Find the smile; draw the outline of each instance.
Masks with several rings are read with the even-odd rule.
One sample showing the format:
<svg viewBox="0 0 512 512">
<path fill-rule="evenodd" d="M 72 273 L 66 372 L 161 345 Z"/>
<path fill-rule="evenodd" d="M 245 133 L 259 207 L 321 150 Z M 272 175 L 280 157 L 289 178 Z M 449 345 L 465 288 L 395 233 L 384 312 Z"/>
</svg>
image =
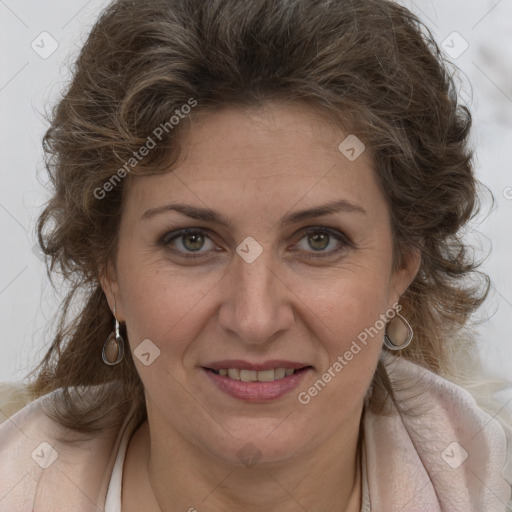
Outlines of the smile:
<svg viewBox="0 0 512 512">
<path fill-rule="evenodd" d="M 223 368 L 215 369 L 203 367 L 203 370 L 217 389 L 223 393 L 240 400 L 252 402 L 266 402 L 276 400 L 287 394 L 297 387 L 308 372 L 313 371 L 312 365 L 296 369 L 280 367 L 274 369 L 260 370 L 261 371 L 233 368 L 221 369 Z"/>
<path fill-rule="evenodd" d="M 291 375 L 297 370 L 290 368 L 278 368 L 261 371 L 248 370 L 242 369 L 233 369 L 228 369 L 211 370 L 219 375 L 228 377 L 228 378 L 245 382 L 268 382 L 281 379 Z"/>
</svg>

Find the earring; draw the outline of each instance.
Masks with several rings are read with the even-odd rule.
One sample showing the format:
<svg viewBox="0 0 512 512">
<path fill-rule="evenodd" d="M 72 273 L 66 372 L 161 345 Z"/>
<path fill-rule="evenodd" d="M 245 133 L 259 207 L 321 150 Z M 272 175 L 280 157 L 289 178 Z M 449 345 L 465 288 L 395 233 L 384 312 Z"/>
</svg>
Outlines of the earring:
<svg viewBox="0 0 512 512">
<path fill-rule="evenodd" d="M 404 349 L 411 343 L 413 336 L 413 331 L 409 323 L 403 316 L 396 312 L 396 316 L 387 323 L 384 338 L 384 343 L 387 348 L 394 351 L 398 351 Z"/>
<path fill-rule="evenodd" d="M 113 366 L 119 364 L 123 358 L 124 354 L 124 340 L 120 333 L 120 326 L 115 313 L 116 309 L 114 305 L 115 329 L 107 338 L 104 344 L 102 352 L 102 358 L 104 363 L 110 366 Z"/>
</svg>

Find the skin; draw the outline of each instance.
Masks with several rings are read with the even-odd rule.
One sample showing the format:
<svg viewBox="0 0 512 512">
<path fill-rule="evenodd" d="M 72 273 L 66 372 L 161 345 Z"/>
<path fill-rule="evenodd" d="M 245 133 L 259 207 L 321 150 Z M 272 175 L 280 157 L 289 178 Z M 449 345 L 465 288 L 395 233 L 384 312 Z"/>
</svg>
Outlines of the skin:
<svg viewBox="0 0 512 512">
<path fill-rule="evenodd" d="M 306 106 L 273 104 L 259 109 L 225 108 L 194 120 L 182 139 L 183 156 L 172 171 L 158 176 L 130 177 L 121 220 L 117 259 L 101 282 L 113 311 L 115 300 L 117 320 L 125 322 L 131 351 L 148 338 L 160 349 L 160 356 L 147 367 L 134 357 L 146 394 L 148 419 L 132 437 L 124 464 L 122 511 L 232 511 L 359 511 L 361 504 L 361 473 L 359 464 L 358 437 L 364 398 L 370 385 L 382 347 L 383 329 L 306 406 L 298 402 L 297 393 L 308 389 L 351 345 L 353 340 L 399 300 L 418 270 L 420 256 L 415 251 L 406 254 L 401 267 L 393 270 L 392 239 L 389 210 L 373 169 L 373 159 L 368 149 L 351 162 L 337 148 L 347 135 Z M 314 366 L 298 388 L 273 402 L 248 403 L 224 394 L 215 387 L 200 366 L 224 359 L 266 360 L 285 359 Z M 144 212 L 177 201 L 218 211 L 228 218 L 231 227 L 193 219 L 171 210 L 141 221 Z M 279 222 L 285 214 L 344 198 L 366 212 L 342 211 L 280 227 Z M 167 233 L 186 227 L 204 228 L 204 241 L 184 236 L 169 243 L 182 257 L 157 242 Z M 246 263 L 235 250 L 250 235 L 264 250 L 254 262 Z M 308 226 L 338 230 L 350 239 L 349 245 L 325 235 L 318 241 L 304 232 Z M 257 465 L 246 467 L 236 453 L 249 442 L 262 454 Z M 196 247 L 206 257 L 186 260 Z"/>
</svg>

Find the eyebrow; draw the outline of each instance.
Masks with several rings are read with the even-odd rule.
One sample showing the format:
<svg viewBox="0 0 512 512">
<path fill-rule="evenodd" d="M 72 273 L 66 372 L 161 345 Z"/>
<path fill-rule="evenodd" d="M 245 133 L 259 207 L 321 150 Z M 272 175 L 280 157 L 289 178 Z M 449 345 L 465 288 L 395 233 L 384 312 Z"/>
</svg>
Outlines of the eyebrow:
<svg viewBox="0 0 512 512">
<path fill-rule="evenodd" d="M 194 219 L 218 224 L 229 228 L 231 225 L 228 219 L 220 213 L 208 208 L 198 207 L 181 203 L 172 203 L 145 211 L 139 220 L 148 220 L 158 215 L 171 211 L 175 211 Z M 366 210 L 362 207 L 345 200 L 340 200 L 287 214 L 281 220 L 279 224 L 283 227 L 309 219 L 340 212 L 351 213 L 355 213 L 363 215 L 367 214 Z"/>
</svg>

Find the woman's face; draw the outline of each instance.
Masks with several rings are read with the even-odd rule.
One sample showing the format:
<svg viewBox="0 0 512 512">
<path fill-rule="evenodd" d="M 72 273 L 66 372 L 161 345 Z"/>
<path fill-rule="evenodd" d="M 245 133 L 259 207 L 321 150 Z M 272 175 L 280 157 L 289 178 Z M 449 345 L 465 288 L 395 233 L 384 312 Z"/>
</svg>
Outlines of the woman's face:
<svg viewBox="0 0 512 512">
<path fill-rule="evenodd" d="M 183 157 L 172 172 L 155 176 L 133 177 L 129 184 L 120 226 L 118 254 L 114 273 L 104 289 L 115 294 L 118 320 L 126 322 L 129 343 L 145 389 L 149 423 L 174 434 L 210 456 L 239 464 L 242 456 L 275 462 L 308 453 L 351 422 L 356 424 L 381 351 L 384 330 L 370 336 L 365 329 L 382 327 L 382 317 L 399 299 L 417 271 L 418 257 L 412 254 L 395 273 L 392 267 L 392 237 L 388 207 L 377 183 L 369 150 L 362 151 L 355 140 L 326 122 L 308 107 L 272 105 L 263 110 L 224 109 L 194 122 L 182 141 Z M 249 369 L 240 373 L 244 380 L 258 379 L 263 382 L 245 382 L 214 374 L 211 369 L 241 369 Z M 288 377 L 275 368 L 305 368 Z M 313 212 L 338 202 L 330 213 Z M 193 231 L 187 235 L 178 232 L 186 228 Z"/>
</svg>

